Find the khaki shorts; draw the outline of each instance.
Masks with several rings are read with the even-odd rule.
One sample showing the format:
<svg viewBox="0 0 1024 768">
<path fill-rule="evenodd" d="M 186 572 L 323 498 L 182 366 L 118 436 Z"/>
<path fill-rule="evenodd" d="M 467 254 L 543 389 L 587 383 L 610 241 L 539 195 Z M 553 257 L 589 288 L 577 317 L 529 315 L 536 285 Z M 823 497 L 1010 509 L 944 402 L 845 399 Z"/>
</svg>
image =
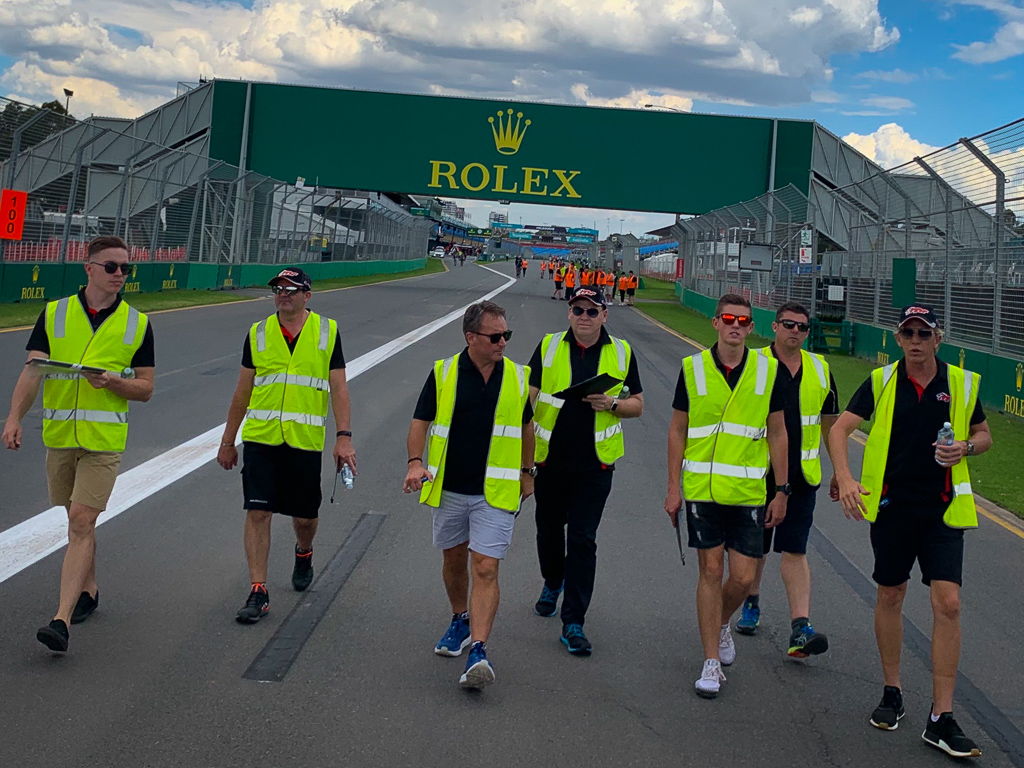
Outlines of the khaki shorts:
<svg viewBox="0 0 1024 768">
<path fill-rule="evenodd" d="M 47 480 L 51 504 L 68 507 L 72 502 L 100 510 L 105 510 L 114 486 L 122 454 L 115 452 L 97 452 L 76 448 L 66 449 L 48 449 L 46 459 Z"/>
</svg>

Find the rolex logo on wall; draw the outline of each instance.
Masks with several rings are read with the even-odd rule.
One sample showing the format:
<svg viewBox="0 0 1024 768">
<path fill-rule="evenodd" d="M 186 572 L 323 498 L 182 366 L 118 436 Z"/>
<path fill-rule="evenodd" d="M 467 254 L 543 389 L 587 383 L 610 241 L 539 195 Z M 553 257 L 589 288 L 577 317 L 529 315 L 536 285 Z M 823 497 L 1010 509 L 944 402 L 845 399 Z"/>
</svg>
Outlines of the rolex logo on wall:
<svg viewBox="0 0 1024 768">
<path fill-rule="evenodd" d="M 532 120 L 524 119 L 524 112 L 516 112 L 511 108 L 504 111 L 498 111 L 496 116 L 488 117 L 497 151 L 505 155 L 515 155 L 519 150 L 528 128 L 532 124 Z M 513 125 L 513 115 L 515 115 L 515 120 Z"/>
<path fill-rule="evenodd" d="M 1016 382 L 1015 380 L 1017 392 L 1020 392 L 1024 386 L 1024 363 L 1018 362 L 1016 366 Z"/>
</svg>

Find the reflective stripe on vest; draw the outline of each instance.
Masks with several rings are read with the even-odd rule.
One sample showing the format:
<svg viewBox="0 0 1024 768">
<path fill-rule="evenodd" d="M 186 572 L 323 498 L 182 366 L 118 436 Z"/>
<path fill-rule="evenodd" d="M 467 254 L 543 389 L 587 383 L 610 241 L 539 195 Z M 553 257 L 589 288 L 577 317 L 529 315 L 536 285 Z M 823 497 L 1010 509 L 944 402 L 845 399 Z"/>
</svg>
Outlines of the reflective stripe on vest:
<svg viewBox="0 0 1024 768">
<path fill-rule="evenodd" d="M 323 451 L 330 398 L 330 359 L 334 341 L 337 337 L 337 325 L 335 321 L 310 312 L 296 341 L 293 351 L 289 349 L 276 314 L 254 324 L 250 329 L 249 344 L 256 373 L 242 434 L 243 441 L 272 445 L 286 444 L 300 450 Z"/>
<path fill-rule="evenodd" d="M 772 389 L 777 375 L 778 361 L 774 358 L 750 349 L 736 388 L 732 390 L 715 363 L 710 349 L 682 360 L 682 368 L 687 390 L 691 393 L 686 445 L 681 474 L 684 497 L 690 501 L 710 501 L 733 506 L 762 506 L 766 500 L 765 478 L 768 472 L 769 462 L 766 427 Z"/>
<path fill-rule="evenodd" d="M 529 394 L 529 367 L 519 365 L 503 357 L 502 377 L 484 470 L 484 497 L 491 506 L 511 512 L 518 511 L 520 503 L 522 454 L 522 417 Z M 443 490 L 448 441 L 457 395 L 459 354 L 446 359 L 435 361 L 434 371 L 437 408 L 434 420 L 428 434 L 427 467 L 434 480 L 423 484 L 419 501 L 431 507 L 439 507 Z"/>
<path fill-rule="evenodd" d="M 93 451 L 122 452 L 126 446 L 128 431 L 128 401 L 107 388 L 95 390 L 85 378 L 66 373 L 45 375 L 43 387 L 43 441 L 48 448 L 81 448 Z M 94 332 L 86 309 L 77 295 L 47 303 L 44 313 L 45 328 L 49 344 L 49 356 L 56 360 L 101 368 L 108 371 L 119 371 L 131 366 L 132 359 L 144 340 L 149 319 L 122 300 Z"/>
<path fill-rule="evenodd" d="M 572 373 L 569 346 L 565 339 L 566 331 L 546 335 L 541 343 L 542 377 L 534 416 L 535 444 L 535 458 L 537 462 L 545 462 L 550 447 L 550 443 L 564 400 L 553 397 L 551 393 L 560 391 L 571 385 Z M 624 454 L 624 438 L 620 418 L 610 411 L 601 411 L 594 414 L 594 429 L 595 451 L 600 462 L 610 466 Z M 598 366 L 598 373 L 606 373 L 624 382 L 630 364 L 631 348 L 627 342 L 617 337 L 610 337 L 610 343 L 602 345 Z M 621 382 L 608 389 L 607 394 L 614 398 L 622 389 Z"/>
</svg>

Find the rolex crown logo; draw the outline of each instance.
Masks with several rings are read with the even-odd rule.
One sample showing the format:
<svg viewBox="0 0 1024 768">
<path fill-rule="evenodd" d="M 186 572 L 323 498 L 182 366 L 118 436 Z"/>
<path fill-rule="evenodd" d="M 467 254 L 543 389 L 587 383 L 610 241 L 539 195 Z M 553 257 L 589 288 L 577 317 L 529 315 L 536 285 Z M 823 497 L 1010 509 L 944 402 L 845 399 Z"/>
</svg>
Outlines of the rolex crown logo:
<svg viewBox="0 0 1024 768">
<path fill-rule="evenodd" d="M 175 269 L 175 265 L 172 263 L 169 268 L 169 277 L 173 277 Z"/>
<path fill-rule="evenodd" d="M 1024 385 L 1024 363 L 1018 362 L 1016 366 L 1016 388 L 1019 393 Z"/>
<path fill-rule="evenodd" d="M 491 127 L 496 149 L 500 153 L 506 155 L 513 155 L 517 153 L 528 128 L 533 122 L 529 119 L 523 119 L 523 112 L 516 112 L 511 108 L 504 111 L 498 111 L 496 115 L 488 118 Z M 513 124 L 513 114 L 515 119 Z"/>
<path fill-rule="evenodd" d="M 32 270 L 32 282 L 35 283 L 39 280 L 40 269 L 39 265 L 35 265 Z"/>
<path fill-rule="evenodd" d="M 132 272 L 131 276 L 133 280 L 136 278 L 138 269 L 138 265 L 137 264 L 133 264 L 132 268 Z"/>
</svg>

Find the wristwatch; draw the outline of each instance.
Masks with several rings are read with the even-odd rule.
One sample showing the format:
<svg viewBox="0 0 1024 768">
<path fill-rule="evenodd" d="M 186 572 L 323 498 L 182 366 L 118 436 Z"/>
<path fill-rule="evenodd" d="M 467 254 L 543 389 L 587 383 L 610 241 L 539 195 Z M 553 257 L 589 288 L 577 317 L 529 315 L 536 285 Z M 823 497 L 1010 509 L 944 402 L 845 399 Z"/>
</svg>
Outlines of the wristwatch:
<svg viewBox="0 0 1024 768">
<path fill-rule="evenodd" d="M 615 412 L 618 408 L 619 402 L 618 400 L 613 400 L 611 407 L 610 405 L 610 410 L 611 412 Z"/>
<path fill-rule="evenodd" d="M 521 467 L 521 472 L 526 474 L 533 478 L 537 476 L 538 471 L 536 466 L 531 467 Z"/>
<path fill-rule="evenodd" d="M 792 489 L 791 484 L 787 483 L 782 485 L 776 485 L 775 489 L 777 493 L 781 493 L 788 497 L 792 494 Z"/>
<path fill-rule="evenodd" d="M 973 441 L 968 440 L 966 443 L 966 456 L 973 456 L 975 453 L 975 446 Z"/>
</svg>

